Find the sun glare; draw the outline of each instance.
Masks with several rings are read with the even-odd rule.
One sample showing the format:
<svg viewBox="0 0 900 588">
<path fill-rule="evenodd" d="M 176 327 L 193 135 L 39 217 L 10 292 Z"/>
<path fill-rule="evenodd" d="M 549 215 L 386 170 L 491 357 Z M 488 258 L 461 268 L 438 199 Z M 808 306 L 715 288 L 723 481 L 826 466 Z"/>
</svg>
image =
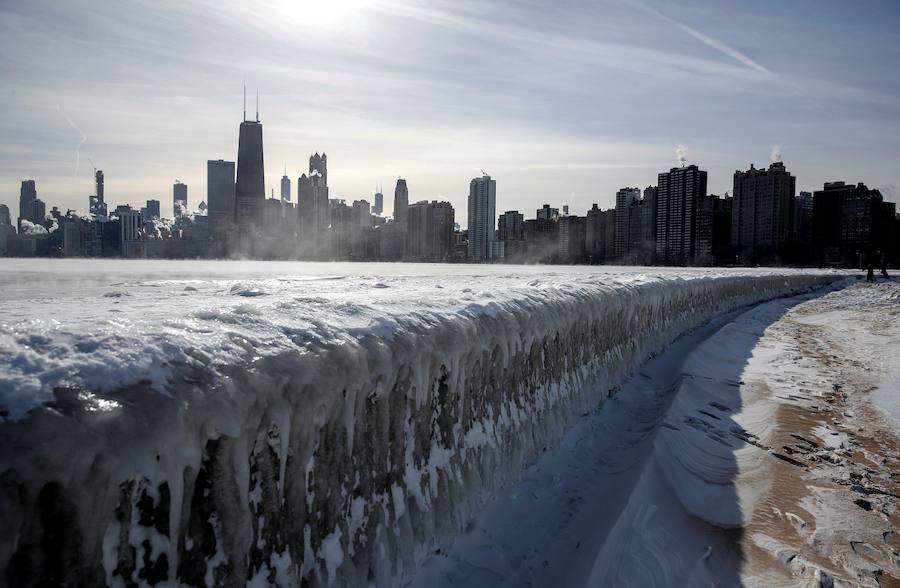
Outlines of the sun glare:
<svg viewBox="0 0 900 588">
<path fill-rule="evenodd" d="M 274 4 L 274 16 L 282 20 L 301 25 L 305 28 L 316 29 L 329 32 L 337 32 L 347 28 L 356 26 L 360 23 L 364 12 L 372 0 L 276 0 Z"/>
</svg>

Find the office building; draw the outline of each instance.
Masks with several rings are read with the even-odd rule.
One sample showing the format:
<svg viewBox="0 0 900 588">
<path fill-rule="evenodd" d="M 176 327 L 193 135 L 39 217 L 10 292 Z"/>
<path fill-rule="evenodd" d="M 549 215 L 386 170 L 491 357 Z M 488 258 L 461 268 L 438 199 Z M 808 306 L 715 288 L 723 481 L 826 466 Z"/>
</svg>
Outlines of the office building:
<svg viewBox="0 0 900 588">
<path fill-rule="evenodd" d="M 398 224 L 401 230 L 405 230 L 406 222 L 406 215 L 408 204 L 408 191 L 406 179 L 398 178 L 395 188 L 393 214 L 393 218 Z"/>
<path fill-rule="evenodd" d="M 374 196 L 374 204 L 372 212 L 376 215 L 383 215 L 383 207 L 384 197 L 379 187 Z"/>
<path fill-rule="evenodd" d="M 246 120 L 246 110 L 243 121 L 240 125 L 237 164 L 237 178 L 235 190 L 235 221 L 238 232 L 245 236 L 254 231 L 260 226 L 262 215 L 262 209 L 265 198 L 264 163 L 262 126 L 259 120 L 258 111 L 254 122 Z M 246 242 L 242 244 L 246 250 L 250 243 Z"/>
<path fill-rule="evenodd" d="M 291 181 L 286 172 L 281 179 L 280 188 L 280 193 L 281 201 L 287 203 L 291 202 Z"/>
<path fill-rule="evenodd" d="M 220 160 L 207 161 L 207 188 L 208 218 L 210 237 L 215 241 L 224 241 L 234 227 L 235 211 L 235 162 Z"/>
<path fill-rule="evenodd" d="M 323 152 L 320 156 L 317 152 L 309 158 L 309 167 L 308 171 L 311 176 L 313 172 L 317 172 L 321 179 L 321 185 L 328 187 L 327 178 L 327 155 Z"/>
</svg>

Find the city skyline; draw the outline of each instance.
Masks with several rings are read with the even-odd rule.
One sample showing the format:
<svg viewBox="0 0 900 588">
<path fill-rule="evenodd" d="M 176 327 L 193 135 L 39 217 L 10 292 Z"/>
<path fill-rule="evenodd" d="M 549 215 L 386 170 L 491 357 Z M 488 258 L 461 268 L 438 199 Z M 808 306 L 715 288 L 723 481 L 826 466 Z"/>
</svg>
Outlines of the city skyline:
<svg viewBox="0 0 900 588">
<path fill-rule="evenodd" d="M 265 126 L 265 185 L 277 186 L 284 172 L 295 182 L 312 151 L 332 154 L 331 197 L 372 200 L 372 186 L 405 177 L 409 185 L 409 201 L 448 200 L 457 212 L 457 223 L 467 226 L 466 183 L 482 169 L 501 182 L 497 209 L 538 209 L 545 201 L 583 211 L 596 202 L 609 209 L 620 187 L 653 185 L 659 171 L 675 166 L 678 145 L 687 146 L 686 159 L 709 172 L 709 193 L 730 191 L 734 171 L 768 165 L 770 152 L 782 151 L 800 190 L 813 191 L 829 181 L 859 177 L 896 202 L 900 174 L 893 160 L 900 140 L 896 80 L 889 73 L 898 51 L 898 9 L 886 2 L 860 15 L 850 7 L 815 5 L 815 28 L 803 21 L 812 4 L 750 8 L 690 3 L 673 9 L 655 4 L 612 2 L 549 13 L 540 6 L 523 7 L 366 2 L 343 0 L 313 18 L 276 1 L 254 15 L 226 3 L 200 23 L 201 2 L 170 9 L 136 5 L 105 7 L 86 2 L 64 6 L 12 3 L 0 9 L 0 43 L 10 58 L 0 70 L 17 83 L 0 97 L 4 143 L 0 147 L 0 202 L 17 209 L 20 181 L 35 178 L 40 199 L 83 211 L 94 186 L 93 165 L 106 172 L 106 200 L 137 205 L 158 198 L 164 216 L 172 216 L 170 191 L 176 177 L 189 185 L 191 210 L 205 197 L 207 160 L 235 160 L 243 81 L 251 92 L 260 91 L 260 119 Z M 399 54 L 390 36 L 402 26 L 411 50 Z M 164 25 L 175 39 L 170 45 L 153 40 Z M 457 47 L 459 40 L 476 40 L 488 49 Z M 865 41 L 878 32 L 878 50 Z M 300 67 L 290 56 L 304 50 Z M 868 67 L 852 68 L 861 59 Z"/>
</svg>

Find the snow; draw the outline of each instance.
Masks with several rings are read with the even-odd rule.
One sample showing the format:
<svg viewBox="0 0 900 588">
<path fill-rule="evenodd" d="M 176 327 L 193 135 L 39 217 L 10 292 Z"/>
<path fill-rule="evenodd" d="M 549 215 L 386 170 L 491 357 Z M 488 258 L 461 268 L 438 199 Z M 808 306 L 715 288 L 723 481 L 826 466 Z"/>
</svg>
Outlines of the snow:
<svg viewBox="0 0 900 588">
<path fill-rule="evenodd" d="M 557 447 L 546 452 L 484 507 L 470 527 L 447 548 L 427 559 L 412 583 L 416 587 L 545 585 L 588 586 L 745 585 L 750 586 L 845 585 L 876 586 L 900 577 L 893 521 L 898 512 L 891 480 L 891 463 L 900 463 L 900 426 L 882 426 L 865 411 L 878 394 L 867 393 L 873 384 L 880 391 L 893 386 L 892 362 L 900 350 L 896 327 L 900 325 L 899 284 L 882 282 L 871 287 L 848 279 L 826 289 L 760 304 L 745 312 L 725 314 L 679 339 L 646 364 L 599 409 L 582 414 Z M 778 453 L 804 462 L 802 469 L 774 457 Z M 868 513 L 853 501 L 862 495 L 873 507 Z"/>
<path fill-rule="evenodd" d="M 485 504 L 561 438 L 581 414 L 596 410 L 630 374 L 679 335 L 724 312 L 840 279 L 835 272 L 770 269 L 724 269 L 200 262 L 2 260 L 0 264 L 0 461 L 18 489 L 0 498 L 0 518 L 26 534 L 17 543 L 0 537 L 0 561 L 41 544 L 37 497 L 54 482 L 66 487 L 61 499 L 79 518 L 71 560 L 85 562 L 74 584 L 108 581 L 109 563 L 116 556 L 115 582 L 148 573 L 144 559 L 134 560 L 113 534 L 148 540 L 157 574 L 186 583 L 305 582 L 395 584 L 409 578 L 435 550 L 446 549 Z M 650 525 L 658 514 L 649 509 L 638 520 Z M 141 488 L 153 496 L 149 502 L 140 499 Z"/>
</svg>

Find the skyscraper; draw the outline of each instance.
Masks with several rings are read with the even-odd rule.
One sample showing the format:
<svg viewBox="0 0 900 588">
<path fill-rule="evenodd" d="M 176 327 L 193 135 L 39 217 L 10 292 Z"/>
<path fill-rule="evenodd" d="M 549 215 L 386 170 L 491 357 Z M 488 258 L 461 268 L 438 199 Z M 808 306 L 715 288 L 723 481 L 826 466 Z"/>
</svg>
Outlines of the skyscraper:
<svg viewBox="0 0 900 588">
<path fill-rule="evenodd" d="M 213 240 L 221 241 L 225 239 L 226 234 L 233 226 L 235 218 L 235 162 L 220 160 L 208 160 L 207 165 L 207 188 L 208 218 L 210 235 Z"/>
<path fill-rule="evenodd" d="M 329 245 L 327 241 L 327 230 L 331 222 L 332 212 L 329 206 L 329 190 L 318 170 L 313 169 L 309 176 L 303 173 L 298 180 L 298 193 L 297 214 L 301 244 L 301 255 L 314 258 L 320 256 L 326 252 Z M 339 212 L 339 216 L 344 212 Z"/>
<path fill-rule="evenodd" d="M 796 179 L 786 169 L 782 161 L 770 164 L 768 170 L 755 168 L 752 164 L 748 171 L 735 171 L 733 182 L 733 204 L 731 238 L 733 248 L 743 263 L 756 263 L 774 261 L 783 251 L 791 236 L 791 221 Z"/>
<path fill-rule="evenodd" d="M 101 204 L 105 203 L 104 194 L 105 193 L 104 186 L 104 174 L 102 170 L 96 170 L 95 175 L 95 188 L 97 200 Z"/>
<path fill-rule="evenodd" d="M 291 201 L 291 182 L 285 171 L 285 175 L 281 179 L 281 201 L 286 203 Z"/>
<path fill-rule="evenodd" d="M 37 198 L 36 186 L 34 180 L 24 180 L 21 184 L 20 192 L 19 211 L 19 217 L 17 225 L 18 230 L 21 234 L 21 220 L 30 220 L 32 213 L 32 204 Z"/>
<path fill-rule="evenodd" d="M 309 164 L 309 173 L 311 176 L 313 171 L 318 172 L 322 179 L 321 182 L 323 186 L 328 186 L 327 179 L 327 155 L 323 152 L 320 156 L 317 152 L 312 156 L 310 157 Z"/>
<path fill-rule="evenodd" d="M 244 110 L 244 120 L 240 126 L 237 165 L 237 180 L 235 190 L 235 221 L 239 232 L 245 234 L 260 226 L 263 203 L 265 199 L 265 193 L 262 126 L 257 112 L 255 121 L 246 121 L 246 110 Z"/>
<path fill-rule="evenodd" d="M 485 261 L 489 255 L 489 243 L 495 241 L 496 203 L 496 181 L 487 175 L 477 178 L 471 179 L 468 202 L 468 256 L 470 261 Z"/>
<path fill-rule="evenodd" d="M 187 203 L 188 199 L 187 192 L 188 186 L 177 179 L 173 186 L 173 211 L 176 218 L 180 217 L 187 213 Z"/>
<path fill-rule="evenodd" d="M 384 198 L 380 188 L 379 188 L 374 195 L 374 204 L 372 212 L 376 215 L 380 215 L 383 214 L 383 202 Z"/>
<path fill-rule="evenodd" d="M 656 262 L 663 264 L 684 264 L 692 262 L 694 237 L 694 207 L 697 197 L 706 195 L 707 173 L 694 165 L 674 169 L 658 174 Z"/>
<path fill-rule="evenodd" d="M 393 213 L 394 219 L 400 226 L 402 230 L 405 226 L 407 217 L 408 197 L 408 190 L 406 180 L 402 178 L 398 178 L 395 188 Z"/>
<path fill-rule="evenodd" d="M 11 225 L 11 217 L 10 212 L 8 206 L 4 204 L 0 204 L 0 225 Z"/>
</svg>

